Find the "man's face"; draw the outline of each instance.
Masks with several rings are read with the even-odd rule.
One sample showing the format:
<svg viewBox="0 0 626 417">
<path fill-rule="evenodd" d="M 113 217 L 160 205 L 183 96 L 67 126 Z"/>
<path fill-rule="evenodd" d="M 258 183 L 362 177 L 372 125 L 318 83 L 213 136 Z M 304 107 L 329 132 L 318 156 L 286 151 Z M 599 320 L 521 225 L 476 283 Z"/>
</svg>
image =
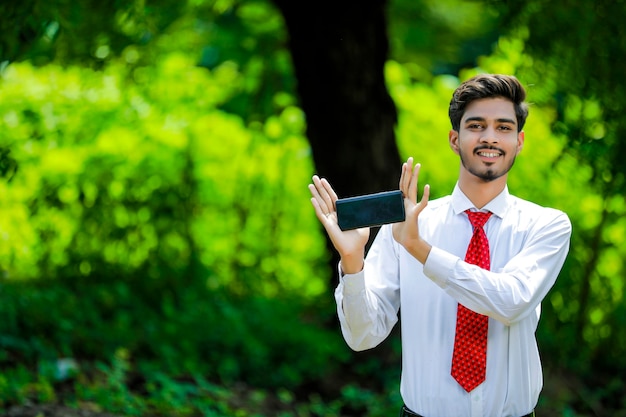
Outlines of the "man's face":
<svg viewBox="0 0 626 417">
<path fill-rule="evenodd" d="M 452 130 L 449 135 L 450 146 L 460 157 L 462 165 L 461 175 L 470 175 L 486 182 L 490 182 L 506 175 L 513 165 L 516 157 L 523 147 L 524 139 L 524 132 L 518 132 L 518 126 L 513 103 L 505 98 L 488 98 L 473 101 L 466 109 L 461 121 L 459 132 Z"/>
</svg>

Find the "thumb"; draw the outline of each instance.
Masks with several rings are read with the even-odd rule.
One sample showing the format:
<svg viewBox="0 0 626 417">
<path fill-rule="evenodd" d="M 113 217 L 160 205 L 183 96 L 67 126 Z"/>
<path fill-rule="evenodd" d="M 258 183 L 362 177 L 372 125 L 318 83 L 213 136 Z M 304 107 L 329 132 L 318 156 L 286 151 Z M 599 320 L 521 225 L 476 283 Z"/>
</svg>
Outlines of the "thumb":
<svg viewBox="0 0 626 417">
<path fill-rule="evenodd" d="M 428 204 L 430 193 L 430 185 L 426 184 L 424 188 L 424 191 L 421 199 L 419 203 L 416 205 L 417 213 L 418 214 L 425 209 Z"/>
</svg>

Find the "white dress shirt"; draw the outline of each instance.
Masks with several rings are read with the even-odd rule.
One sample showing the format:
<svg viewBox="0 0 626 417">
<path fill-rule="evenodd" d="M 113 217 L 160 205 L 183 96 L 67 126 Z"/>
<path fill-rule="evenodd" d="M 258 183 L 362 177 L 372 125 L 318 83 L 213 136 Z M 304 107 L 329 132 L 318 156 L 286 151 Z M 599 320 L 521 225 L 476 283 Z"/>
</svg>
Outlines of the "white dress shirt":
<svg viewBox="0 0 626 417">
<path fill-rule="evenodd" d="M 473 229 L 464 210 L 477 210 L 456 185 L 451 196 L 431 201 L 419 217 L 420 236 L 433 247 L 424 266 L 393 239 L 391 225 L 382 226 L 367 256 L 363 272 L 341 276 L 335 295 L 343 336 L 353 350 L 365 350 L 376 346 L 388 336 L 398 319 L 398 312 L 401 306 L 402 356 L 401 394 L 408 408 L 427 417 L 501 417 L 526 415 L 536 406 L 543 383 L 542 371 L 535 335 L 540 315 L 540 303 L 553 285 L 568 253 L 571 227 L 568 217 L 561 211 L 543 207 L 510 195 L 507 188 L 482 209 L 493 213 L 484 228 L 490 244 L 491 271 L 463 262 Z M 450 374 L 455 331 L 457 306 L 459 302 L 472 310 L 489 316 L 486 380 L 470 393 L 466 392 Z"/>
</svg>

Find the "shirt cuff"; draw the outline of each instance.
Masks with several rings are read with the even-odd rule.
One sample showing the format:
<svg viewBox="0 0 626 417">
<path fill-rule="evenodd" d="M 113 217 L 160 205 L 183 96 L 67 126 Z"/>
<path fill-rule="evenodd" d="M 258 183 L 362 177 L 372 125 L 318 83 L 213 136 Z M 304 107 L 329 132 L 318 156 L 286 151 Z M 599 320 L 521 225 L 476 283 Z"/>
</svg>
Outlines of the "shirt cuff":
<svg viewBox="0 0 626 417">
<path fill-rule="evenodd" d="M 424 266 L 423 271 L 425 275 L 442 288 L 446 288 L 448 284 L 448 281 L 456 264 L 460 259 L 460 258 L 436 247 L 432 247 Z"/>
<path fill-rule="evenodd" d="M 361 293 L 365 288 L 364 276 L 364 272 L 362 269 L 360 272 L 353 274 L 347 274 L 343 273 L 340 263 L 339 265 L 340 281 L 343 285 L 343 293 L 346 295 L 355 295 Z"/>
</svg>

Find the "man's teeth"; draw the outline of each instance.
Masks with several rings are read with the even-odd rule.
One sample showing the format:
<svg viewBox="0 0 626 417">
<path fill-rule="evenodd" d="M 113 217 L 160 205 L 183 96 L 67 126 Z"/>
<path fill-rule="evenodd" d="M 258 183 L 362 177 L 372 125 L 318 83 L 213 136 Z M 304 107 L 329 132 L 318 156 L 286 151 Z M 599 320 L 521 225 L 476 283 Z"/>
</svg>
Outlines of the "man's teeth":
<svg viewBox="0 0 626 417">
<path fill-rule="evenodd" d="M 483 156 L 491 158 L 500 156 L 499 155 L 499 153 L 493 152 L 479 152 L 480 155 Z"/>
</svg>

